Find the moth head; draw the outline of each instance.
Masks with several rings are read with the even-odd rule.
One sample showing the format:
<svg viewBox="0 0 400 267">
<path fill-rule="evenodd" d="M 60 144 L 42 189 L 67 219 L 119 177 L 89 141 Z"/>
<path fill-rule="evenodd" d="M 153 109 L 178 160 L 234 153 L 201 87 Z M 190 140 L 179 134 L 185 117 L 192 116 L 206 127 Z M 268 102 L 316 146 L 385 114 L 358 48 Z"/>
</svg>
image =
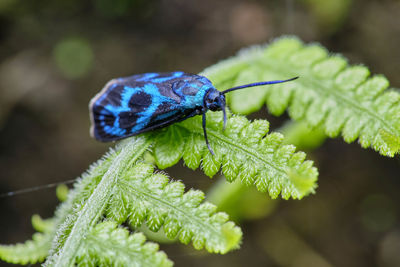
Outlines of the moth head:
<svg viewBox="0 0 400 267">
<path fill-rule="evenodd" d="M 216 111 L 222 110 L 223 112 L 223 128 L 225 129 L 227 117 L 226 112 L 226 104 L 225 95 L 219 91 L 215 89 L 210 89 L 206 94 L 204 100 L 204 106 L 205 106 L 207 110 Z"/>
<path fill-rule="evenodd" d="M 216 111 L 220 110 L 225 108 L 225 96 L 218 91 L 214 89 L 210 89 L 206 95 L 205 94 L 205 99 L 204 103 L 207 110 Z"/>
</svg>

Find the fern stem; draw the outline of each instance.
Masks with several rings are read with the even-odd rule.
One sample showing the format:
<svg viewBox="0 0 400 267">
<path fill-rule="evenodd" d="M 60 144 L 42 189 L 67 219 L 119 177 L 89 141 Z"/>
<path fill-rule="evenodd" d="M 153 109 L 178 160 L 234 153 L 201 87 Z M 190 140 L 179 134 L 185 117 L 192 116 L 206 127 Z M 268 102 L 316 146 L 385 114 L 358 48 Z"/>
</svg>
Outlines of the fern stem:
<svg viewBox="0 0 400 267">
<path fill-rule="evenodd" d="M 128 140 L 126 145 L 122 146 L 121 151 L 105 174 L 100 182 L 77 216 L 77 218 L 61 250 L 58 254 L 50 256 L 43 266 L 70 266 L 74 263 L 74 258 L 82 242 L 92 226 L 96 223 L 102 214 L 107 204 L 113 189 L 116 184 L 122 170 L 128 167 L 132 163 L 142 156 L 142 155 L 152 143 L 144 137 L 132 138 Z"/>
</svg>

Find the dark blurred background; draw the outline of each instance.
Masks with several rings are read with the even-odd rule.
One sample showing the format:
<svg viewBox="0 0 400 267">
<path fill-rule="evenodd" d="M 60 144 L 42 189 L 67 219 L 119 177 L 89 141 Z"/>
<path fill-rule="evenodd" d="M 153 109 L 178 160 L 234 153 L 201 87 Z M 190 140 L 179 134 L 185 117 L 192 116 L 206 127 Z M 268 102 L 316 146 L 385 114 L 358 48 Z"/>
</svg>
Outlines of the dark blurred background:
<svg viewBox="0 0 400 267">
<path fill-rule="evenodd" d="M 382 73 L 388 77 L 394 87 L 400 86 L 400 0 L 270 0 L 266 1 L 212 0 L 115 0 L 70 0 L 48 1 L 0 0 L 0 193 L 72 179 L 78 176 L 107 150 L 109 144 L 98 143 L 89 136 L 88 102 L 108 80 L 117 77 L 146 72 L 181 70 L 197 74 L 206 67 L 235 54 L 238 49 L 254 44 L 265 43 L 281 35 L 294 34 L 307 42 L 320 42 L 332 52 L 344 54 L 354 64 L 365 64 L 375 73 Z M 299 201 L 279 201 L 268 217 L 240 223 L 244 232 L 242 249 L 223 256 L 199 252 L 179 244 L 161 246 L 178 266 L 306 266 L 400 266 L 400 190 L 399 160 L 382 157 L 372 150 L 365 150 L 356 144 L 346 145 L 341 139 L 329 140 L 320 148 L 309 154 L 320 170 L 318 193 Z M 58 202 L 53 188 L 0 199 L 0 243 L 9 244 L 29 240 L 33 232 L 30 222 L 31 215 L 37 213 L 44 217 L 51 217 Z M 176 179 L 181 179 L 190 187 L 206 190 L 213 182 L 200 172 L 193 172 L 179 165 L 166 171 Z M 272 118 L 265 110 L 256 114 L 271 120 L 273 127 L 280 127 L 286 118 Z"/>
</svg>

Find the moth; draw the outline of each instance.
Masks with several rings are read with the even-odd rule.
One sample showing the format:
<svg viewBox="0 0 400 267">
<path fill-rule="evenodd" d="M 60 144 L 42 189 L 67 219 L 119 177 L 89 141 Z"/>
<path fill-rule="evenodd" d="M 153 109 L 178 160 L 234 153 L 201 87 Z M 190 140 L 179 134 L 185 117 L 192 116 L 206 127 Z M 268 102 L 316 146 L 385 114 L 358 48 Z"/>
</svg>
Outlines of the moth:
<svg viewBox="0 0 400 267">
<path fill-rule="evenodd" d="M 206 144 L 211 154 L 214 155 L 207 138 L 206 123 L 206 114 L 207 110 L 216 111 L 223 110 L 223 124 L 225 129 L 227 119 L 225 94 L 232 91 L 250 87 L 287 82 L 299 78 L 295 77 L 290 79 L 258 82 L 235 87 L 219 92 L 206 77 L 179 71 L 164 73 L 146 73 L 110 80 L 96 96 L 92 98 L 89 105 L 91 124 L 91 135 L 96 139 L 103 142 L 113 141 L 164 127 L 187 119 L 196 115 L 202 115 L 202 125 Z"/>
</svg>

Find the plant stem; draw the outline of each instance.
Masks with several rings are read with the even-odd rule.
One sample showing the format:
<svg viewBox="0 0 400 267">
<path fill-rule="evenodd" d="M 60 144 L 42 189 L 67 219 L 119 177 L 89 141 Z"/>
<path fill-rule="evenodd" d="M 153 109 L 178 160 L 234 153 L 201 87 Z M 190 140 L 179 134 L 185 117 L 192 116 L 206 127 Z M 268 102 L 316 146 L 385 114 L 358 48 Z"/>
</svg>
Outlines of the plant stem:
<svg viewBox="0 0 400 267">
<path fill-rule="evenodd" d="M 74 258 L 85 236 L 95 224 L 103 213 L 121 172 L 123 170 L 136 161 L 146 150 L 152 143 L 144 137 L 130 139 L 124 147 L 122 147 L 121 151 L 105 174 L 95 190 L 79 212 L 70 233 L 69 233 L 61 250 L 58 254 L 52 256 L 45 262 L 44 266 L 73 266 Z"/>
</svg>

